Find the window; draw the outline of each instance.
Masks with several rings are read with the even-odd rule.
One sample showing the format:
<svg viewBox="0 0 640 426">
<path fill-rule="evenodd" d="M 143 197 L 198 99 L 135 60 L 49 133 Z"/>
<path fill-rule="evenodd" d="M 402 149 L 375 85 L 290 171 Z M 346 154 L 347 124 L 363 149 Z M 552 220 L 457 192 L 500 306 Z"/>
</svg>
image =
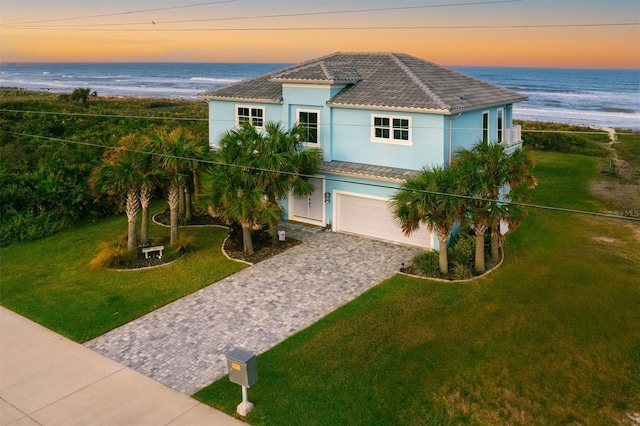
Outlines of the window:
<svg viewBox="0 0 640 426">
<path fill-rule="evenodd" d="M 246 122 L 250 123 L 257 128 L 264 128 L 264 108 L 257 107 L 237 106 L 237 115 L 236 120 L 238 126 Z"/>
<path fill-rule="evenodd" d="M 503 116 L 504 112 L 505 111 L 501 108 L 497 110 L 497 139 L 498 143 L 503 141 L 504 121 Z"/>
<path fill-rule="evenodd" d="M 372 116 L 372 129 L 371 140 L 374 142 L 380 142 L 406 144 L 411 144 L 411 138 L 410 117 Z"/>
<path fill-rule="evenodd" d="M 482 142 L 484 143 L 488 143 L 489 141 L 489 112 L 487 111 L 482 113 Z"/>
<path fill-rule="evenodd" d="M 319 113 L 316 111 L 312 111 L 298 110 L 298 123 L 303 130 L 302 142 L 306 143 L 315 144 L 319 143 Z"/>
</svg>

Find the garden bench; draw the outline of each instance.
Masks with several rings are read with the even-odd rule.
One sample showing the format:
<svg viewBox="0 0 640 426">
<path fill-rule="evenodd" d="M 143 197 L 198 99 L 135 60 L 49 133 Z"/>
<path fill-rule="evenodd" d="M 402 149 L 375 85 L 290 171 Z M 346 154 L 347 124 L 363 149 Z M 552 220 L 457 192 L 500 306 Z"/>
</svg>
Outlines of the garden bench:
<svg viewBox="0 0 640 426">
<path fill-rule="evenodd" d="M 147 259 L 149 258 L 150 254 L 151 253 L 158 252 L 159 254 L 158 258 L 161 259 L 163 254 L 164 246 L 153 246 L 151 247 L 144 247 L 141 249 Z"/>
</svg>

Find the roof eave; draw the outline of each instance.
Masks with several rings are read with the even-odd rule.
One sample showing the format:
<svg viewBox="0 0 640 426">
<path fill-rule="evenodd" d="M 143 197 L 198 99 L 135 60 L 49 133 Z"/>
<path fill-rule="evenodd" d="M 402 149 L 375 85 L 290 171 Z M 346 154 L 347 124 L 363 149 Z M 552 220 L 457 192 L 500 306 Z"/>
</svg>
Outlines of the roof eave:
<svg viewBox="0 0 640 426">
<path fill-rule="evenodd" d="M 259 98 L 234 97 L 213 96 L 201 95 L 199 96 L 206 101 L 218 101 L 241 102 L 261 103 L 272 104 L 282 104 L 283 100 L 282 98 L 277 99 Z"/>
<path fill-rule="evenodd" d="M 435 114 L 448 115 L 452 114 L 452 111 L 447 109 L 426 108 L 422 107 L 409 107 L 393 106 L 371 105 L 366 105 L 344 104 L 332 102 L 327 102 L 327 105 L 333 107 L 338 108 L 353 109 L 376 110 L 390 111 L 405 112 L 413 112 Z"/>
<path fill-rule="evenodd" d="M 352 173 L 342 171 L 326 170 L 320 167 L 318 172 L 322 172 L 338 176 L 352 177 L 364 179 L 369 179 L 378 181 L 385 182 L 400 184 L 407 180 L 403 178 L 398 178 L 384 177 L 373 175 L 366 174 Z"/>
</svg>

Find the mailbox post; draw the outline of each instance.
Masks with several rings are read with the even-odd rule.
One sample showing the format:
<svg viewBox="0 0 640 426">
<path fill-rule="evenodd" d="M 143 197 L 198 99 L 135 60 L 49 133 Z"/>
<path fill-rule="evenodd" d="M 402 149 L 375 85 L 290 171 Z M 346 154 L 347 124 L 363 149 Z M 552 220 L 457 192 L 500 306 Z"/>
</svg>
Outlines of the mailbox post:
<svg viewBox="0 0 640 426">
<path fill-rule="evenodd" d="M 252 403 L 248 401 L 247 393 L 247 389 L 257 381 L 257 368 L 255 355 L 251 352 L 236 348 L 227 354 L 227 362 L 229 378 L 231 382 L 242 386 L 242 402 L 236 407 L 239 415 L 246 416 L 253 407 Z"/>
</svg>

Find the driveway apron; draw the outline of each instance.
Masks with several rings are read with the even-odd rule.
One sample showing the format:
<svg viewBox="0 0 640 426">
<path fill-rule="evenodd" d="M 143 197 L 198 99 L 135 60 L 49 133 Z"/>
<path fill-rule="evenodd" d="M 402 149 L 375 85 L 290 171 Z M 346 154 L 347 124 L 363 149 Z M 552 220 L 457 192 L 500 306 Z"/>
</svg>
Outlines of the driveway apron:
<svg viewBox="0 0 640 426">
<path fill-rule="evenodd" d="M 285 227 L 287 235 L 304 242 L 281 254 L 252 266 L 84 344 L 89 348 L 185 394 L 191 395 L 226 374 L 226 353 L 237 347 L 260 354 L 353 299 L 398 271 L 402 262 L 408 262 L 420 249 L 404 246 L 287 223 Z"/>
</svg>

